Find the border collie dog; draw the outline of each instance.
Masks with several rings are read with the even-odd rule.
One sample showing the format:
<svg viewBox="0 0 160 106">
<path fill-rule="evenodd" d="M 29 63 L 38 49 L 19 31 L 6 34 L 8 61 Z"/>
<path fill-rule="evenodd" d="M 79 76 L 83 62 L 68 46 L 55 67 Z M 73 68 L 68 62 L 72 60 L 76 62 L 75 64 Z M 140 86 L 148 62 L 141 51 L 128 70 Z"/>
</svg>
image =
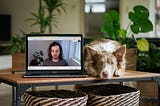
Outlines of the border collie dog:
<svg viewBox="0 0 160 106">
<path fill-rule="evenodd" d="M 114 76 L 122 76 L 124 71 L 125 71 L 126 65 L 125 54 L 126 56 L 126 45 L 121 45 L 119 42 L 112 40 L 100 38 L 93 41 L 88 44 L 85 45 L 84 52 L 85 56 L 84 60 L 84 67 L 86 71 L 86 73 L 92 76 L 98 76 L 102 79 L 109 79 L 113 77 Z"/>
</svg>

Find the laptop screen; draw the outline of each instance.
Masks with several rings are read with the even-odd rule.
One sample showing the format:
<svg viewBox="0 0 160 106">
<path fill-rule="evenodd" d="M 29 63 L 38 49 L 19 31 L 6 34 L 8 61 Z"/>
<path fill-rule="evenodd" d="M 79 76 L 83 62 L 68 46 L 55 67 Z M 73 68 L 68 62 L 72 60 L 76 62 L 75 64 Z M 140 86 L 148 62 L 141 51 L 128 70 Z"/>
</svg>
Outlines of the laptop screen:
<svg viewBox="0 0 160 106">
<path fill-rule="evenodd" d="M 39 34 L 35 35 L 30 34 L 26 35 L 26 70 L 28 74 L 37 73 L 48 73 L 46 74 L 55 73 L 61 73 L 72 72 L 81 71 L 83 70 L 83 66 L 82 43 L 82 35 L 80 34 Z"/>
</svg>

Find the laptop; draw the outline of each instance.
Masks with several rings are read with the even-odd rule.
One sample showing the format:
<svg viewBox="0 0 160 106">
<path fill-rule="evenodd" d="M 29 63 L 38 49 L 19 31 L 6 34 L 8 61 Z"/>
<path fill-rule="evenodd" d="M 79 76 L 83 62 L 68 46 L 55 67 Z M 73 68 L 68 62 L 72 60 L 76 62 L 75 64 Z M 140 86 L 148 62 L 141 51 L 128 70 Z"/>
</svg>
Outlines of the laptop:
<svg viewBox="0 0 160 106">
<path fill-rule="evenodd" d="M 87 77 L 87 74 L 85 74 L 83 66 L 83 39 L 82 34 L 27 34 L 26 37 L 26 71 L 24 77 L 70 77 Z"/>
</svg>

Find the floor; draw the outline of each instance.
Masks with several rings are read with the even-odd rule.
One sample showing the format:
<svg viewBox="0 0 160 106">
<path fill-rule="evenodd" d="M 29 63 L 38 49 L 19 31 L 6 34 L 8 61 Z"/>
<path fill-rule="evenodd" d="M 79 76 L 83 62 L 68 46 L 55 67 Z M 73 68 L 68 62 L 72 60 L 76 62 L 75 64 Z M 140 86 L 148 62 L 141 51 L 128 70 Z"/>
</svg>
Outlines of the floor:
<svg viewBox="0 0 160 106">
<path fill-rule="evenodd" d="M 0 102 L 0 106 L 11 106 L 12 104 L 12 95 L 11 97 L 12 92 L 10 91 L 12 91 L 11 86 L 7 85 L 3 83 L 1 83 L 0 86 L 0 92 L 1 90 L 0 95 L 0 99 L 1 97 Z M 2 93 L 2 91 L 3 91 L 3 92 Z M 3 99 L 2 100 L 2 98 L 3 98 Z"/>
<path fill-rule="evenodd" d="M 140 102 L 140 106 L 158 106 L 158 102 L 157 98 L 149 97 L 141 97 Z"/>
<path fill-rule="evenodd" d="M 0 99 L 1 97 L 0 102 L 0 106 L 12 106 L 12 87 L 6 84 L 2 83 L 0 85 Z M 48 86 L 46 87 L 37 87 L 34 89 L 39 90 L 54 90 L 55 88 L 55 86 Z M 61 89 L 65 88 L 69 90 L 71 90 L 73 86 L 58 86 L 59 89 Z M 21 105 L 22 106 L 24 106 L 22 102 Z M 27 89 L 30 90 L 32 89 Z M 1 92 L 2 91 L 4 92 Z M 23 98 L 22 99 L 23 101 Z"/>
</svg>

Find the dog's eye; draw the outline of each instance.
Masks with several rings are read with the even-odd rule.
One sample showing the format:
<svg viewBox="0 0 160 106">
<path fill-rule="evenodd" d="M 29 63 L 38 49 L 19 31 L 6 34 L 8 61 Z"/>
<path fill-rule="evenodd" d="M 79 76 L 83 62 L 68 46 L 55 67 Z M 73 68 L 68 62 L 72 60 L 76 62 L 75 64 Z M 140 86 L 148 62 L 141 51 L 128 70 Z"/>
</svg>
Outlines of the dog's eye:
<svg viewBox="0 0 160 106">
<path fill-rule="evenodd" d="M 103 62 L 101 61 L 100 60 L 99 65 L 103 65 Z"/>
<path fill-rule="evenodd" d="M 107 62 L 108 63 L 112 65 L 113 63 L 114 62 L 110 59 L 108 59 Z"/>
</svg>

